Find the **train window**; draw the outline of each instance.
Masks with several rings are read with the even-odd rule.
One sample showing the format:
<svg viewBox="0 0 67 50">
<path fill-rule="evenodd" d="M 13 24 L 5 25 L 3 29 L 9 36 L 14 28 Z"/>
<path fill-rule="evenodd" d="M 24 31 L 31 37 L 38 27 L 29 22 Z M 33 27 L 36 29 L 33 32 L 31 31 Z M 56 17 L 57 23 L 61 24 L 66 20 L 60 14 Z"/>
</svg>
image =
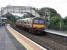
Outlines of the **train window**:
<svg viewBox="0 0 67 50">
<path fill-rule="evenodd" d="M 44 20 L 34 20 L 34 23 L 40 24 L 44 24 Z"/>
</svg>

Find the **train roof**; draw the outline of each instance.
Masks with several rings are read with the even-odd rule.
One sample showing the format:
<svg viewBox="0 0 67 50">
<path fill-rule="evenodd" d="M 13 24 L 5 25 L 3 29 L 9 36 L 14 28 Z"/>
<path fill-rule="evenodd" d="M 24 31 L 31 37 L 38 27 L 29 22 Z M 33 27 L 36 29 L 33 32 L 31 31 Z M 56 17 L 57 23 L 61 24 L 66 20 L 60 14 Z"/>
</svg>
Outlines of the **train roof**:
<svg viewBox="0 0 67 50">
<path fill-rule="evenodd" d="M 33 17 L 29 18 L 19 19 L 17 21 L 27 20 L 31 20 L 35 18 L 42 18 L 40 17 Z"/>
</svg>

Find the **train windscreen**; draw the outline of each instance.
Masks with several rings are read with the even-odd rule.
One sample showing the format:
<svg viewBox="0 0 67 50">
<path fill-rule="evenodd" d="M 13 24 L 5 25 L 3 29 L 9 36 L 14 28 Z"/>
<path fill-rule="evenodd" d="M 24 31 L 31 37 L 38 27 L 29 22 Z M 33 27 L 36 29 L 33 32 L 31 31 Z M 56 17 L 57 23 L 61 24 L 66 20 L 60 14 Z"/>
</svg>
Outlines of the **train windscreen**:
<svg viewBox="0 0 67 50">
<path fill-rule="evenodd" d="M 34 23 L 39 24 L 44 24 L 44 20 L 34 20 Z"/>
</svg>

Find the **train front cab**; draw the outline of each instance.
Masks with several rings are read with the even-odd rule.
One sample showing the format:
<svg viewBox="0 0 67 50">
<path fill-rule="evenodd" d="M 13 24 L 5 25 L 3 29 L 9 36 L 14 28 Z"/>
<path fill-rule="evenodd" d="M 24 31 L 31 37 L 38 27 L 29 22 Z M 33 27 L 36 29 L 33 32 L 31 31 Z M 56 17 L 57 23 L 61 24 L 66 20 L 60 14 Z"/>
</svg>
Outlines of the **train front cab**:
<svg viewBox="0 0 67 50">
<path fill-rule="evenodd" d="M 45 20 L 40 18 L 35 18 L 33 21 L 32 27 L 35 33 L 36 31 L 39 35 L 39 33 L 42 34 L 40 32 L 44 31 L 46 27 L 45 22 Z"/>
</svg>

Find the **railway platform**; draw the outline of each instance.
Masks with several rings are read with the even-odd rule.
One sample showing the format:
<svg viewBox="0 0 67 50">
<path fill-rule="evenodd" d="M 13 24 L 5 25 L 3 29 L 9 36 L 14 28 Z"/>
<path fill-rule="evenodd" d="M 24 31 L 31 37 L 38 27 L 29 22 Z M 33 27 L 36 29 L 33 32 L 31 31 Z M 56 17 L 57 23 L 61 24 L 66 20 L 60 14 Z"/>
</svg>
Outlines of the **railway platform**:
<svg viewBox="0 0 67 50">
<path fill-rule="evenodd" d="M 16 42 L 16 38 L 15 40 L 11 34 L 10 36 L 10 33 L 6 30 L 6 26 L 0 26 L 0 50 L 26 50 L 26 48 L 19 43 L 18 42 L 17 40 Z"/>
<path fill-rule="evenodd" d="M 52 30 L 46 29 L 45 31 L 50 33 L 62 36 L 67 37 L 67 31 L 60 31 Z"/>
<path fill-rule="evenodd" d="M 18 42 L 19 40 L 19 43 L 23 45 L 27 50 L 47 50 L 47 48 L 45 48 L 33 41 L 19 32 L 14 29 L 8 24 L 7 26 L 7 30 L 14 36 L 14 39 L 15 37 Z"/>
<path fill-rule="evenodd" d="M 11 27 L 9 26 L 11 25 L 6 25 L 4 26 L 0 26 L 0 50 L 47 50 L 47 49 L 39 45 L 28 38 L 18 32 Z"/>
</svg>

